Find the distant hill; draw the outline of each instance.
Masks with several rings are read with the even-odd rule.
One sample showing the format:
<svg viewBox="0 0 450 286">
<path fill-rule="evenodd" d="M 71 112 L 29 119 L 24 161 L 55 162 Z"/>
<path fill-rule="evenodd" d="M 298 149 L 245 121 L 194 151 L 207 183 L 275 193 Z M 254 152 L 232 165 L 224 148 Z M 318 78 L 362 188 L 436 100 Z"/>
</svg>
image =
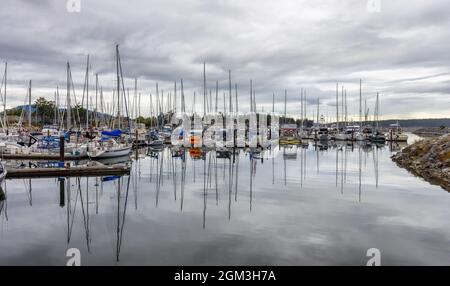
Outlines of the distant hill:
<svg viewBox="0 0 450 286">
<path fill-rule="evenodd" d="M 413 127 L 438 127 L 443 126 L 450 127 L 450 118 L 440 118 L 438 119 L 415 119 L 393 120 L 380 120 L 379 123 L 382 127 L 386 127 L 390 124 L 397 123 L 397 121 L 400 125 L 400 126 L 408 128 Z"/>
</svg>

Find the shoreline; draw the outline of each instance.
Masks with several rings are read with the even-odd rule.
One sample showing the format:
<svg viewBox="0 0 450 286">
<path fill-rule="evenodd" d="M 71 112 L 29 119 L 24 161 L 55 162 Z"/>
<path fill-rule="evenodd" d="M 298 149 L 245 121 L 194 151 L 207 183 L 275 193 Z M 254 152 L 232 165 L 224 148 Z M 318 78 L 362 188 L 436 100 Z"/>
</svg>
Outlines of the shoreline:
<svg viewBox="0 0 450 286">
<path fill-rule="evenodd" d="M 450 134 L 446 134 L 438 137 L 427 138 L 416 142 L 406 147 L 401 151 L 390 157 L 398 166 L 406 169 L 413 174 L 422 178 L 431 184 L 438 185 L 450 193 Z"/>
</svg>

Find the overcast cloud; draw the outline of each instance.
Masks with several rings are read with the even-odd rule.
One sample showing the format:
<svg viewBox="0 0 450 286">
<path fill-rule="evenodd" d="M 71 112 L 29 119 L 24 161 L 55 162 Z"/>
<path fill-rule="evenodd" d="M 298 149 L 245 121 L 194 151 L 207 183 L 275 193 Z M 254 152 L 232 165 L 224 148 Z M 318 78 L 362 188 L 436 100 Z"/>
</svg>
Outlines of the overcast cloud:
<svg viewBox="0 0 450 286">
<path fill-rule="evenodd" d="M 183 78 L 189 111 L 193 92 L 202 93 L 203 69 L 202 62 L 206 61 L 207 88 L 215 88 L 215 81 L 219 79 L 222 96 L 228 86 L 228 70 L 232 70 L 232 82 L 238 85 L 240 111 L 249 110 L 249 80 L 253 79 L 258 109 L 271 110 L 272 92 L 277 96 L 276 111 L 283 112 L 284 88 L 288 95 L 288 114 L 299 113 L 300 87 L 307 90 L 310 117 L 316 108 L 314 104 L 320 96 L 322 114 L 334 117 L 336 81 L 347 89 L 349 112 L 354 116 L 358 113 L 359 79 L 363 80 L 363 96 L 372 113 L 376 92 L 380 92 L 382 118 L 450 117 L 450 6 L 446 0 L 423 1 L 381 0 L 381 11 L 373 14 L 366 9 L 367 0 L 337 1 L 304 1 L 184 0 L 176 1 L 134 0 L 122 1 L 100 0 L 81 0 L 81 12 L 69 13 L 66 8 L 66 0 L 2 0 L 0 15 L 0 61 L 8 61 L 8 106 L 24 104 L 28 79 L 33 81 L 33 99 L 42 96 L 52 100 L 56 86 L 65 87 L 65 64 L 70 61 L 77 86 L 82 88 L 87 53 L 91 55 L 92 65 L 91 83 L 95 81 L 93 74 L 98 73 L 106 98 L 111 98 L 115 75 L 115 44 L 120 44 L 122 63 L 127 86 L 133 89 L 134 77 L 138 78 L 138 88 L 142 95 L 142 113 L 147 116 L 149 108 L 148 95 L 154 92 L 157 81 L 165 93 L 173 88 L 173 82 Z"/>
</svg>

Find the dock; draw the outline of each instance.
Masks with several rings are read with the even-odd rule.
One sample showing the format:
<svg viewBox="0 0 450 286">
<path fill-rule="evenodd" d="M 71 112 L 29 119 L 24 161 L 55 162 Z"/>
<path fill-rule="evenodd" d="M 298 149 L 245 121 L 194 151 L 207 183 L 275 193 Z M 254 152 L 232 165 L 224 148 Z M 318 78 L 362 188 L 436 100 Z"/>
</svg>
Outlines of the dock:
<svg viewBox="0 0 450 286">
<path fill-rule="evenodd" d="M 0 158 L 2 159 L 9 160 L 58 160 L 61 158 L 59 154 L 34 153 L 28 154 L 22 154 L 18 153 L 20 154 L 0 154 Z M 68 154 L 64 156 L 65 160 L 74 161 L 78 160 L 87 159 L 88 157 L 87 155 L 83 156 L 75 155 L 68 155 Z"/>
<path fill-rule="evenodd" d="M 130 166 L 125 164 L 117 164 L 109 166 L 104 165 L 84 166 L 58 167 L 56 168 L 7 168 L 6 179 L 21 178 L 37 178 L 60 177 L 94 177 L 116 175 L 125 175 L 130 173 Z"/>
</svg>

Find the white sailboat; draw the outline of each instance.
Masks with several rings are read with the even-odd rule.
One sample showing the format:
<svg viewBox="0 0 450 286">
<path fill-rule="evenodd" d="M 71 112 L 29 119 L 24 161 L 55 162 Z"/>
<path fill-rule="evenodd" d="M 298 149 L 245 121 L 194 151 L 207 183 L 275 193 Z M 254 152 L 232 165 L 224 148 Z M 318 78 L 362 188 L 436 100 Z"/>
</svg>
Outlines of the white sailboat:
<svg viewBox="0 0 450 286">
<path fill-rule="evenodd" d="M 119 140 L 122 133 L 120 129 L 121 128 L 122 120 L 120 110 L 121 94 L 123 94 L 126 104 L 126 99 L 122 75 L 122 70 L 120 58 L 119 53 L 119 47 L 120 46 L 116 45 L 116 52 L 117 74 L 117 94 L 118 98 L 117 103 L 117 110 L 118 124 L 119 130 L 115 130 L 108 133 L 106 133 L 113 136 L 103 137 L 92 142 L 89 146 L 87 152 L 88 156 L 93 159 L 98 159 L 118 157 L 127 156 L 131 151 L 132 146 L 127 140 L 123 143 L 119 143 L 117 140 Z M 118 139 L 114 139 L 113 137 L 118 137 Z M 125 110 L 128 112 L 128 109 Z"/>
<path fill-rule="evenodd" d="M 93 142 L 89 145 L 87 153 L 90 158 L 95 159 L 100 159 L 117 157 L 128 156 L 131 151 L 131 145 L 119 143 L 114 139 L 111 138 L 106 140 L 98 140 Z"/>
</svg>

